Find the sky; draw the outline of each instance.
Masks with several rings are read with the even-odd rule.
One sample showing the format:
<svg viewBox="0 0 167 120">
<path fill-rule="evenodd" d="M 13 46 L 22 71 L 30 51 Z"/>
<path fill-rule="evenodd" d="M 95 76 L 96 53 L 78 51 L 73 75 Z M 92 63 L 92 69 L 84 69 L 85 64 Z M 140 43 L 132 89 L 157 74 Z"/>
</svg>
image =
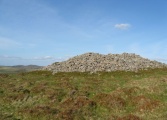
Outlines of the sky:
<svg viewBox="0 0 167 120">
<path fill-rule="evenodd" d="M 38 65 L 45 66 L 57 61 L 64 61 L 71 57 L 88 52 L 106 54 L 113 53 L 111 54 L 132 53 L 140 55 L 143 57 L 167 63 L 167 6 L 167 0 L 0 0 L 0 65 L 5 65 L 9 66 L 14 65 Z"/>
</svg>

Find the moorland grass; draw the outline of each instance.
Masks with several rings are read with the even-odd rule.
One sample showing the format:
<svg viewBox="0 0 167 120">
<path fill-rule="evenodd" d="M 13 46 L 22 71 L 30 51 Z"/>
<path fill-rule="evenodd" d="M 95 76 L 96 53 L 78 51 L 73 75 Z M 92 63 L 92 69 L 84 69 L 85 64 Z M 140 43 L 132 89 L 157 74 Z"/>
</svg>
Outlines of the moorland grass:
<svg viewBox="0 0 167 120">
<path fill-rule="evenodd" d="M 78 72 L 64 73 L 63 72 L 54 74 L 48 71 L 34 71 L 25 73 L 9 74 L 0 74 L 0 119 L 5 120 L 49 120 L 53 119 L 60 120 L 124 120 L 152 120 L 154 119 L 163 120 L 167 119 L 167 68 L 163 68 L 159 69 L 155 69 L 143 70 L 136 72 L 128 72 L 120 71 L 112 72 L 82 73 Z"/>
</svg>

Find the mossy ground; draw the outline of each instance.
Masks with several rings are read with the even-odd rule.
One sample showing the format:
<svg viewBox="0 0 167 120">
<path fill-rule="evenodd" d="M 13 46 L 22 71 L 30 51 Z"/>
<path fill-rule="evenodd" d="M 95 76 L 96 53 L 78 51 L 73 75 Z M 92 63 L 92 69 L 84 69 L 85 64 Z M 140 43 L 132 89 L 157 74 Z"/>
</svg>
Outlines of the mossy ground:
<svg viewBox="0 0 167 120">
<path fill-rule="evenodd" d="M 45 71 L 37 71 L 25 73 L 11 74 L 0 74 L 0 119 L 5 120 L 155 120 L 153 119 L 162 120 L 167 120 L 167 69 L 165 68 L 163 69 L 145 70 L 137 72 L 125 72 L 121 71 L 113 72 L 100 72 L 91 74 L 89 73 L 81 73 L 77 72 L 69 73 L 58 73 L 53 76 L 51 72 Z"/>
</svg>

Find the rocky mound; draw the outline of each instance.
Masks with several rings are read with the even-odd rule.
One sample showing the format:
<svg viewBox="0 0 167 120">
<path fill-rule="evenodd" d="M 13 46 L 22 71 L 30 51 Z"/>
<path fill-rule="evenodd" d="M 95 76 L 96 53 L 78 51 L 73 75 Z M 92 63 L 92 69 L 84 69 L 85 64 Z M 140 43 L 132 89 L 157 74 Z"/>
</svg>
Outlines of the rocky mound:
<svg viewBox="0 0 167 120">
<path fill-rule="evenodd" d="M 134 54 L 125 53 L 121 54 L 111 54 L 105 55 L 97 53 L 84 53 L 86 54 L 79 55 L 62 62 L 56 62 L 48 66 L 43 68 L 43 70 L 46 70 L 53 71 L 53 73 L 62 72 L 76 72 L 74 71 L 81 72 L 89 72 L 106 71 L 108 72 L 113 71 L 137 71 L 142 69 L 153 68 L 162 68 L 167 66 L 167 65 L 156 61 L 152 61 L 148 59 L 144 58 L 141 57 L 141 56 Z"/>
</svg>

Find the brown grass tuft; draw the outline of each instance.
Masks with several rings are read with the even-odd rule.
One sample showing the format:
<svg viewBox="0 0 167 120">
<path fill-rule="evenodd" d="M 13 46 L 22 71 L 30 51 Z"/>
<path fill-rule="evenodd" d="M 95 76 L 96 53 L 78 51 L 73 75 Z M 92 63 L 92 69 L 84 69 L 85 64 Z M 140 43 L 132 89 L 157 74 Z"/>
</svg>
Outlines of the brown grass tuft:
<svg viewBox="0 0 167 120">
<path fill-rule="evenodd" d="M 52 115 L 56 115 L 59 111 L 58 109 L 54 108 L 50 107 L 52 106 L 42 105 L 37 105 L 39 106 L 35 106 L 30 108 L 26 108 L 22 110 L 19 111 L 20 113 L 34 115 L 34 116 L 39 115 L 50 115 L 48 114 Z"/>
<path fill-rule="evenodd" d="M 137 107 L 137 111 L 138 110 L 141 112 L 149 110 L 149 111 L 154 109 L 160 105 L 160 101 L 154 100 L 152 100 L 142 95 L 136 97 L 132 100 L 133 104 Z"/>
<path fill-rule="evenodd" d="M 113 108 L 117 108 L 121 109 L 121 108 L 125 107 L 126 103 L 125 100 L 120 97 L 108 94 L 102 93 L 100 95 L 99 93 L 96 97 L 95 95 L 95 100 L 101 105 L 107 107 L 111 109 Z"/>
<path fill-rule="evenodd" d="M 96 106 L 96 103 L 93 101 L 84 96 L 80 96 L 74 99 L 75 98 L 69 98 L 64 101 L 60 104 L 60 108 L 67 109 L 72 109 L 70 108 L 74 109 L 78 109 L 81 108 L 85 106 L 90 106 L 91 107 Z"/>
<path fill-rule="evenodd" d="M 118 118 L 115 120 L 142 120 L 142 119 L 135 115 L 131 114 L 125 116 L 123 117 Z"/>
<path fill-rule="evenodd" d="M 0 78 L 6 78 L 10 76 L 7 74 L 0 74 Z"/>
</svg>

